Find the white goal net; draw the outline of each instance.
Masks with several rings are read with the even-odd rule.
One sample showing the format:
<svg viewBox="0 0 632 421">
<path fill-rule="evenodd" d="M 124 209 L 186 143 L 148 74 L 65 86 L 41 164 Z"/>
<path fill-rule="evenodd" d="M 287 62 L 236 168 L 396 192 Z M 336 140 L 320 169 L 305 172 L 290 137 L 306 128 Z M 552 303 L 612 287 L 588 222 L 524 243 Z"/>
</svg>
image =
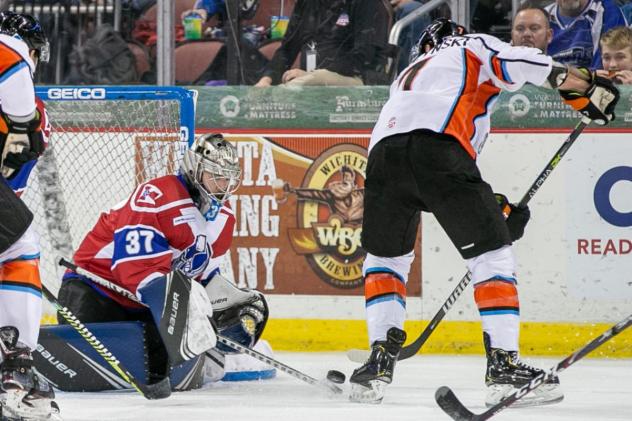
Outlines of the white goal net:
<svg viewBox="0 0 632 421">
<path fill-rule="evenodd" d="M 59 257 L 70 259 L 85 235 L 93 226 L 101 213 L 125 199 L 139 183 L 154 177 L 176 173 L 183 149 L 194 135 L 193 92 L 178 88 L 51 88 L 37 88 L 38 96 L 44 100 L 52 127 L 49 146 L 35 168 L 25 192 L 22 197 L 34 214 L 34 224 L 40 237 L 42 282 L 56 294 L 64 271 L 57 263 Z"/>
</svg>

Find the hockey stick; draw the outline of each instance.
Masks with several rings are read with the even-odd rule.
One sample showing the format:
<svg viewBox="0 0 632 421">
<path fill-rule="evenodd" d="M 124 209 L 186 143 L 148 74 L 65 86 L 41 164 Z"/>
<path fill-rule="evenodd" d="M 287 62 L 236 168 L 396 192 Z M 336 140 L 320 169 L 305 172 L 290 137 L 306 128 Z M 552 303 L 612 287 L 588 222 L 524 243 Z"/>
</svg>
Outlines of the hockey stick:
<svg viewBox="0 0 632 421">
<path fill-rule="evenodd" d="M 397 360 L 403 360 L 414 356 L 422 347 L 470 282 L 472 274 L 468 271 L 455 288 L 439 310 L 417 339 L 410 344 L 403 347 Z M 518 206 L 523 207 L 527 205 L 532 198 L 559 163 L 568 150 L 591 121 L 586 118 L 582 118 L 556 152 L 519 202 Z M 347 354 L 349 359 L 356 362 L 361 362 L 365 361 L 369 354 L 366 350 L 350 350 Z"/>
<path fill-rule="evenodd" d="M 308 375 L 290 367 L 257 351 L 242 345 L 228 338 L 221 335 L 217 335 L 217 340 L 222 343 L 239 352 L 250 356 L 284 372 L 289 375 L 316 387 L 325 388 L 329 391 L 338 394 L 343 393 L 342 389 L 326 379 L 320 381 Z M 137 303 L 144 305 L 135 295 L 128 290 L 117 285 L 72 263 L 64 258 L 59 258 L 59 265 L 63 266 L 79 274 L 88 278 L 97 284 L 116 292 Z"/>
<path fill-rule="evenodd" d="M 53 293 L 44 285 L 42 285 L 42 292 L 46 298 L 62 316 L 98 353 L 119 375 L 125 381 L 130 384 L 144 397 L 151 400 L 156 399 L 161 399 L 169 397 L 171 393 L 171 386 L 168 376 L 156 383 L 152 384 L 144 384 L 134 377 L 112 353 L 107 348 L 104 344 L 91 333 L 85 325 L 81 323 L 72 312 L 65 307 L 61 305 Z"/>
<path fill-rule="evenodd" d="M 483 421 L 488 419 L 509 406 L 543 384 L 548 379 L 553 377 L 584 357 L 597 348 L 632 325 L 632 314 L 625 319 L 615 325 L 598 337 L 594 339 L 583 347 L 561 361 L 548 372 L 544 372 L 486 411 L 480 414 L 474 414 L 463 405 L 449 387 L 443 386 L 438 389 L 435 394 L 435 400 L 445 413 L 457 421 Z"/>
</svg>

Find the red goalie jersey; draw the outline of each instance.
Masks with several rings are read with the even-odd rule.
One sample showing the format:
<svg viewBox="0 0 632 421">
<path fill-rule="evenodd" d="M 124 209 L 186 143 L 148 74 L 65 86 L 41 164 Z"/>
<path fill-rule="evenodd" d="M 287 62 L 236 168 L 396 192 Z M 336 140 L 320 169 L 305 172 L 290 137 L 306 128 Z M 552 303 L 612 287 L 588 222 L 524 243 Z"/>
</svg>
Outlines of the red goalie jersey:
<svg viewBox="0 0 632 421">
<path fill-rule="evenodd" d="M 97 223 L 84 239 L 74 256 L 74 263 L 135 293 L 139 285 L 177 269 L 183 271 L 186 275 L 199 281 L 204 281 L 218 269 L 220 256 L 224 255 L 230 246 L 235 217 L 227 202 L 205 219 L 194 203 L 182 177 L 170 175 L 154 179 L 138 186 L 127 200 L 101 215 Z M 125 298 L 98 286 L 93 286 L 126 307 L 138 307 L 138 305 Z"/>
</svg>

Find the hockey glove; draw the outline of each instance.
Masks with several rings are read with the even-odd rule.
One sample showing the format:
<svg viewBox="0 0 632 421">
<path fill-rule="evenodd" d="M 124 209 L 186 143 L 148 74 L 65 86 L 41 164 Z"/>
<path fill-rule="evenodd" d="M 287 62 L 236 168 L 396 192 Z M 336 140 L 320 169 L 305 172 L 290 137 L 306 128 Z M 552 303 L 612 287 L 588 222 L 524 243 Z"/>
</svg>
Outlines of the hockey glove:
<svg viewBox="0 0 632 421">
<path fill-rule="evenodd" d="M 525 228 L 530 218 L 530 211 L 527 205 L 523 207 L 510 203 L 505 195 L 497 193 L 495 193 L 496 198 L 503 213 L 510 235 L 511 240 L 513 242 L 521 238 L 524 234 Z"/>
<path fill-rule="evenodd" d="M 205 288 L 213 307 L 213 322 L 219 334 L 227 337 L 247 347 L 252 347 L 260 337 L 267 321 L 269 312 L 264 295 L 256 290 L 239 289 L 220 274 L 215 274 Z M 217 347 L 220 351 L 227 353 L 233 353 L 237 351 L 219 343 Z"/>
<path fill-rule="evenodd" d="M 10 178 L 16 175 L 24 164 L 28 162 L 36 159 L 44 152 L 45 144 L 44 138 L 40 128 L 41 124 L 41 113 L 36 109 L 35 116 L 30 121 L 21 123 L 13 121 L 7 114 L 0 113 L 0 148 L 3 157 L 2 164 L 2 173 L 5 178 Z"/>
<path fill-rule="evenodd" d="M 610 79 L 598 76 L 593 72 L 585 68 L 578 68 L 588 79 L 589 86 L 584 93 L 572 90 L 558 90 L 564 102 L 583 115 L 599 125 L 606 125 L 615 118 L 614 110 L 620 96 L 619 92 Z"/>
</svg>

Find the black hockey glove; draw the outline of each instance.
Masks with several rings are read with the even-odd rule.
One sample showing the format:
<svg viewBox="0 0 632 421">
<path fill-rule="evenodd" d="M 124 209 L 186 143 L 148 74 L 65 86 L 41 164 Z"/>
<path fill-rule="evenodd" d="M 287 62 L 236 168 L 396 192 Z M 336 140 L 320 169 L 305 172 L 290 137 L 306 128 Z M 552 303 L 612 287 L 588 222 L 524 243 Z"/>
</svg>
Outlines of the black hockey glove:
<svg viewBox="0 0 632 421">
<path fill-rule="evenodd" d="M 620 96 L 619 92 L 610 79 L 598 76 L 593 72 L 585 68 L 578 68 L 588 79 L 589 86 L 585 92 L 581 92 L 569 90 L 558 90 L 564 102 L 583 115 L 599 125 L 606 125 L 615 118 L 614 110 Z"/>
<path fill-rule="evenodd" d="M 513 242 L 521 238 L 524 234 L 525 228 L 530 218 L 530 211 L 528 206 L 521 207 L 516 204 L 511 204 L 505 195 L 497 193 L 494 193 L 505 218 L 512 242 Z"/>
</svg>

